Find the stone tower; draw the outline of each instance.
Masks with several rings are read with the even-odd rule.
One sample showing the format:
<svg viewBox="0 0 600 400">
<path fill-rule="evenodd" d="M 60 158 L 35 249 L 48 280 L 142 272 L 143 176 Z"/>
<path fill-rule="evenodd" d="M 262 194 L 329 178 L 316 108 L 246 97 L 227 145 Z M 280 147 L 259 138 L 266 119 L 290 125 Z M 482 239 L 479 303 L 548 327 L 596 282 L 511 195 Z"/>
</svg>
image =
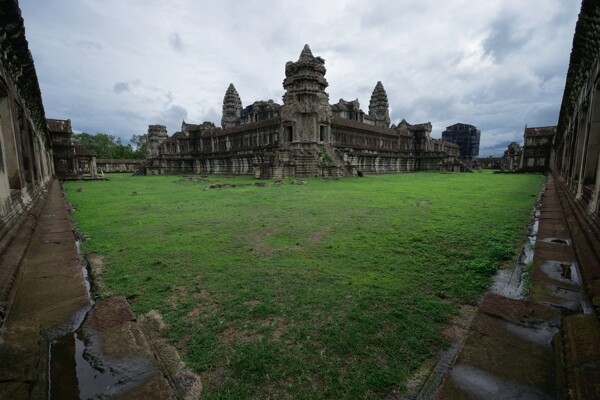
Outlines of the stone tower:
<svg viewBox="0 0 600 400">
<path fill-rule="evenodd" d="M 159 147 L 168 137 L 166 126 L 162 125 L 149 125 L 148 130 L 148 158 L 153 158 L 159 156 Z"/>
<path fill-rule="evenodd" d="M 375 119 L 375 125 L 385 127 L 389 127 L 390 123 L 389 104 L 386 92 L 381 82 L 382 81 L 378 81 L 375 87 L 370 100 L 369 105 L 369 115 Z"/>
<path fill-rule="evenodd" d="M 283 97 L 283 105 L 281 109 L 281 115 L 284 128 L 283 142 L 315 142 L 327 140 L 331 115 L 331 110 L 328 102 L 329 97 L 325 90 L 328 84 L 325 78 L 326 69 L 324 65 L 325 61 L 320 57 L 314 57 L 308 45 L 305 45 L 298 60 L 294 62 L 287 62 L 285 68 L 286 77 L 283 82 L 283 86 L 286 91 Z"/>
<path fill-rule="evenodd" d="M 242 103 L 239 95 L 233 84 L 231 83 L 226 91 L 223 102 L 223 108 L 221 124 L 222 128 L 224 129 L 240 125 L 240 121 L 242 108 Z"/>
</svg>

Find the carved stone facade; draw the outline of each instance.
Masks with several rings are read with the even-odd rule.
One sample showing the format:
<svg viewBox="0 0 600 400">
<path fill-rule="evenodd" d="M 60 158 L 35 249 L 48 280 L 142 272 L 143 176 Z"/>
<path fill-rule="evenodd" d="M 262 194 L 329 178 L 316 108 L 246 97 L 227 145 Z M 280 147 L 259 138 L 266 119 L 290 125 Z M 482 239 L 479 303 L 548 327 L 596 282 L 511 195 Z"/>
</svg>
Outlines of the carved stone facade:
<svg viewBox="0 0 600 400">
<path fill-rule="evenodd" d="M 389 104 L 386 92 L 381 81 L 378 81 L 374 90 L 371 97 L 369 105 L 369 115 L 374 121 L 377 126 L 389 127 L 390 125 Z"/>
<path fill-rule="evenodd" d="M 521 168 L 524 171 L 548 172 L 550 163 L 550 158 L 553 139 L 556 132 L 556 126 L 550 126 L 548 127 L 525 127 L 524 134 L 524 144 L 522 149 Z"/>
<path fill-rule="evenodd" d="M 239 95 L 232 82 L 226 92 L 224 97 L 223 106 L 223 112 L 222 116 L 221 125 L 224 129 L 236 126 L 240 124 L 242 107 L 242 103 Z"/>
<path fill-rule="evenodd" d="M 583 0 L 578 22 L 576 28 L 567 79 L 556 134 L 554 138 L 550 166 L 560 176 L 562 183 L 567 186 L 581 205 L 581 209 L 586 209 L 600 227 L 600 46 L 600 2 L 591 0 Z"/>
<path fill-rule="evenodd" d="M 150 125 L 148 129 L 148 156 L 152 158 L 157 157 L 160 153 L 159 148 L 162 144 L 168 137 L 166 126 L 157 124 L 155 125 Z M 185 122 L 182 124 L 185 125 Z"/>
<path fill-rule="evenodd" d="M 388 98 L 382 83 L 378 82 L 371 97 L 368 116 L 361 110 L 358 100 L 345 102 L 342 98 L 336 105 L 330 105 L 327 87 L 325 60 L 314 56 L 306 44 L 296 62 L 287 62 L 285 70 L 283 106 L 271 101 L 258 101 L 243 109 L 239 95 L 232 83 L 226 90 L 223 105 L 223 115 L 220 128 L 209 122 L 198 125 L 183 123 L 181 131 L 169 137 L 163 125 L 149 125 L 149 159 L 145 169 L 145 174 L 188 173 L 243 174 L 263 178 L 278 178 L 296 176 L 345 176 L 364 172 L 377 173 L 428 170 L 463 171 L 468 169 L 459 159 L 459 146 L 430 137 L 431 123 L 412 125 L 403 120 L 396 126 L 390 126 Z"/>
<path fill-rule="evenodd" d="M 146 164 L 146 160 L 134 159 L 97 159 L 96 162 L 97 169 L 99 174 L 102 175 L 105 173 L 135 173 Z"/>
<path fill-rule="evenodd" d="M 1 267 L 0 290 L 0 323 L 4 315 L 4 308 L 9 290 L 14 281 L 16 269 L 11 269 L 22 255 L 6 254 L 6 250 L 14 241 L 19 240 L 19 229 L 27 224 L 27 220 L 36 219 L 39 214 L 48 185 L 54 173 L 50 136 L 48 132 L 40 90 L 34 64 L 25 35 L 25 31 L 18 2 L 14 0 L 1 0 L 0 5 L 0 174 L 0 263 Z"/>
<path fill-rule="evenodd" d="M 515 142 L 511 142 L 508 146 L 507 150 L 504 151 L 501 161 L 500 168 L 503 171 L 516 171 L 520 170 L 522 162 L 522 157 L 523 149 L 519 144 Z"/>
<path fill-rule="evenodd" d="M 51 138 L 55 171 L 56 176 L 61 180 L 83 178 L 84 173 L 89 178 L 96 178 L 97 169 L 96 166 L 96 157 L 84 145 L 71 142 L 73 133 L 71 124 L 71 120 L 47 119 L 48 132 Z"/>
</svg>

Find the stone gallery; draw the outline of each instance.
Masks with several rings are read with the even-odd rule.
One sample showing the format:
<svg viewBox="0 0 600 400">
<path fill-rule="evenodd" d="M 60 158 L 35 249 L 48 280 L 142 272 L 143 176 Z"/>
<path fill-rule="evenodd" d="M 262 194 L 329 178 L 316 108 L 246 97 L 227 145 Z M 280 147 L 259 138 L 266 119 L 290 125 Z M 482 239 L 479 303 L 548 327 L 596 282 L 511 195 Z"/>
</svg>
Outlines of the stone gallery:
<svg viewBox="0 0 600 400">
<path fill-rule="evenodd" d="M 169 137 L 164 125 L 150 125 L 148 130 L 149 160 L 143 172 L 147 174 L 202 173 L 253 175 L 258 178 L 278 178 L 298 176 L 332 176 L 337 177 L 369 173 L 405 172 L 425 170 L 464 171 L 469 169 L 459 158 L 459 145 L 430 137 L 432 127 L 430 123 L 412 125 L 403 120 L 397 125 L 390 125 L 388 97 L 382 83 L 377 82 L 370 100 L 368 114 L 361 110 L 358 100 L 346 101 L 342 99 L 336 104 L 330 105 L 327 87 L 325 60 L 314 56 L 306 44 L 297 61 L 286 63 L 285 70 L 283 105 L 270 101 L 258 101 L 244 108 L 239 95 L 233 84 L 228 87 L 224 96 L 221 128 L 210 122 L 205 122 L 199 125 L 183 123 L 180 131 Z"/>
</svg>

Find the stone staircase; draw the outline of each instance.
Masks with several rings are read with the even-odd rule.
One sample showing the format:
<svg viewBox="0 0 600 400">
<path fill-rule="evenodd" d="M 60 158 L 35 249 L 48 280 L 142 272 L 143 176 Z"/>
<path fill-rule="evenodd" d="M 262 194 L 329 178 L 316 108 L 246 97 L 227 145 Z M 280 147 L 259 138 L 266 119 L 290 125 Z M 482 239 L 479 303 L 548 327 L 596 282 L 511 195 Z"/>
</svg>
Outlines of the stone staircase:
<svg viewBox="0 0 600 400">
<path fill-rule="evenodd" d="M 484 297 L 475 316 L 459 353 L 434 394 L 419 393 L 411 398 L 418 399 L 600 399 L 600 326 L 598 309 L 600 302 L 596 291 L 600 266 L 598 247 L 600 241 L 593 217 L 587 214 L 561 183 L 549 176 L 543 197 L 531 275 L 531 288 L 528 300 L 506 297 L 490 293 Z"/>
<path fill-rule="evenodd" d="M 295 172 L 295 176 L 299 177 L 316 176 L 320 174 L 319 161 L 316 154 L 310 153 L 298 153 L 294 155 L 295 165 L 294 170 Z"/>
<path fill-rule="evenodd" d="M 323 152 L 328 156 L 331 161 L 331 165 L 328 169 L 331 176 L 339 178 L 346 176 L 351 173 L 347 169 L 344 163 L 341 159 L 337 152 L 333 149 L 329 143 L 323 143 Z"/>
</svg>

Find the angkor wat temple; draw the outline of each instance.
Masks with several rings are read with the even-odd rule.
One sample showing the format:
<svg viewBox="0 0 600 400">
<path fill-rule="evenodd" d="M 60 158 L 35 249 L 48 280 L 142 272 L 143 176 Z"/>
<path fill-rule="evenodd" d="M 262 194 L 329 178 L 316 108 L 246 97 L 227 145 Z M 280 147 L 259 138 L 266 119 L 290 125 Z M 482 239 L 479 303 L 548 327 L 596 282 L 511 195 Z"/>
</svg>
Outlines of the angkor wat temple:
<svg viewBox="0 0 600 400">
<path fill-rule="evenodd" d="M 342 176 L 359 174 L 363 172 L 377 173 L 428 170 L 463 171 L 468 168 L 459 160 L 459 147 L 455 144 L 431 138 L 431 123 L 412 125 L 403 120 L 397 125 L 391 125 L 387 94 L 381 82 L 377 82 L 370 100 L 368 114 L 362 111 L 358 101 L 341 101 L 331 106 L 328 95 L 325 91 L 327 87 L 325 60 L 314 56 L 306 44 L 297 61 L 286 63 L 285 70 L 283 105 L 269 101 L 258 101 L 244 108 L 234 85 L 230 84 L 224 96 L 221 128 L 208 121 L 199 125 L 182 122 L 181 131 L 169 137 L 164 125 L 150 125 L 148 130 L 149 160 L 144 169 L 144 174 L 201 173 L 254 175 L 258 178 L 277 178 L 297 176 Z"/>
</svg>

